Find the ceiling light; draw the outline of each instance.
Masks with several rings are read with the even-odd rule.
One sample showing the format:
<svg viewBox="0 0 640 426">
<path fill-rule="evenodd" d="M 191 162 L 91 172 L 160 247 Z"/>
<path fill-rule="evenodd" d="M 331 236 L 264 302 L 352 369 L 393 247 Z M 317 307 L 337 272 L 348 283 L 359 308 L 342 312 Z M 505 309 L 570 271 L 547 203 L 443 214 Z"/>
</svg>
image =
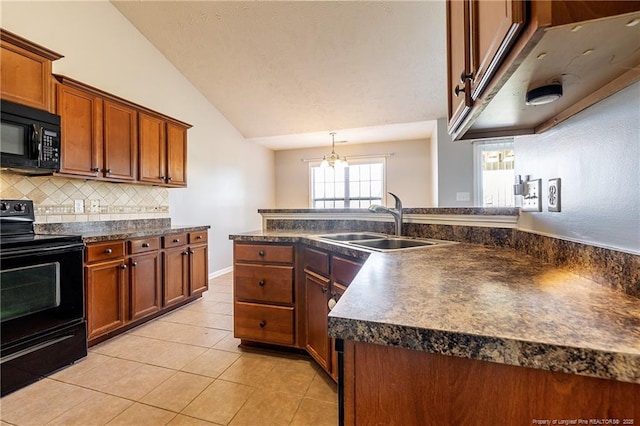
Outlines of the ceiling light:
<svg viewBox="0 0 640 426">
<path fill-rule="evenodd" d="M 548 85 L 542 86 L 531 90 L 526 93 L 526 105 L 542 105 L 550 103 L 560 98 L 563 94 L 562 85 L 559 83 L 553 83 Z"/>
<path fill-rule="evenodd" d="M 346 157 L 342 157 L 335 153 L 335 132 L 331 132 L 330 134 L 332 137 L 332 151 L 330 155 L 325 155 L 321 163 L 321 168 L 332 167 L 332 168 L 336 167 L 341 168 L 348 167 L 348 165 Z"/>
</svg>

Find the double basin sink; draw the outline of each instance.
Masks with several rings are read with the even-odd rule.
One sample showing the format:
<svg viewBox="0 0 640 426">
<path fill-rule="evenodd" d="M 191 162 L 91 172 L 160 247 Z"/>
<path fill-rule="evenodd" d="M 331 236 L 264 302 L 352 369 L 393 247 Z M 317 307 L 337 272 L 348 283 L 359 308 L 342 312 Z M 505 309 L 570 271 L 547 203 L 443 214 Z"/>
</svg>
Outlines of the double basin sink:
<svg viewBox="0 0 640 426">
<path fill-rule="evenodd" d="M 389 251 L 424 248 L 431 247 L 440 245 L 455 244 L 455 242 L 441 240 L 416 238 L 396 236 L 390 236 L 382 234 L 359 232 L 353 232 L 349 233 L 340 233 L 324 235 L 320 235 L 319 238 L 339 242 L 346 243 L 351 245 L 373 250 L 386 252 Z"/>
</svg>

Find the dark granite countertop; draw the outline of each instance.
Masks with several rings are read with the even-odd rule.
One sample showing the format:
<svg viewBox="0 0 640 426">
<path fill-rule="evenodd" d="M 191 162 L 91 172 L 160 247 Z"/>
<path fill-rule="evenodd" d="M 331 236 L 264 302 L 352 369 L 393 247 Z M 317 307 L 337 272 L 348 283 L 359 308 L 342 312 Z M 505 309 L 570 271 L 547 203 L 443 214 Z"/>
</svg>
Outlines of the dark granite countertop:
<svg viewBox="0 0 640 426">
<path fill-rule="evenodd" d="M 453 207 L 431 208 L 411 208 L 403 207 L 403 214 L 458 215 L 474 215 L 479 216 L 483 215 L 496 216 L 519 216 L 519 208 L 511 208 L 507 207 L 499 208 L 469 207 Z M 304 213 L 327 214 L 364 213 L 370 213 L 368 209 L 344 208 L 331 208 L 321 209 L 316 208 L 312 209 L 259 209 L 257 213 L 264 214 L 287 213 L 293 214 Z"/>
<path fill-rule="evenodd" d="M 169 227 L 144 229 L 139 230 L 107 231 L 83 232 L 82 235 L 83 241 L 87 243 L 128 239 L 142 238 L 150 236 L 155 236 L 167 234 L 190 232 L 206 230 L 210 228 L 210 226 L 186 226 L 173 225 Z"/>
<path fill-rule="evenodd" d="M 210 225 L 172 225 L 170 219 L 145 219 L 91 222 L 76 222 L 44 224 L 34 224 L 35 231 L 40 234 L 63 235 L 81 235 L 85 243 L 129 239 L 168 234 L 201 231 L 209 229 Z"/>
<path fill-rule="evenodd" d="M 640 300 L 602 285 L 563 269 L 554 267 L 513 249 L 462 243 L 396 252 L 372 253 L 319 239 L 311 233 L 258 231 L 230 236 L 235 241 L 304 242 L 324 248 L 365 253 L 367 261 L 329 316 L 329 334 L 333 337 L 527 367 L 640 383 Z"/>
</svg>

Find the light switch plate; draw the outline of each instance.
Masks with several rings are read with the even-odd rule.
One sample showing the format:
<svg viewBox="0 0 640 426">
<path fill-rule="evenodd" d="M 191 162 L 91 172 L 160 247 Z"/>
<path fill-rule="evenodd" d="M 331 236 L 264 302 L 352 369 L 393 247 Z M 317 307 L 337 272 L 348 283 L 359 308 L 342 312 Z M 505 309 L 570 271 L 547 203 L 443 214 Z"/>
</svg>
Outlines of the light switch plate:
<svg viewBox="0 0 640 426">
<path fill-rule="evenodd" d="M 535 180 L 524 182 L 526 191 L 523 197 L 521 210 L 531 212 L 542 212 L 541 187 L 541 179 L 537 179 Z"/>
<path fill-rule="evenodd" d="M 74 200 L 74 213 L 79 214 L 84 213 L 84 201 L 82 200 Z"/>
<path fill-rule="evenodd" d="M 548 206 L 548 211 L 553 212 L 561 212 L 561 178 L 548 179 L 548 190 L 547 194 Z"/>
</svg>

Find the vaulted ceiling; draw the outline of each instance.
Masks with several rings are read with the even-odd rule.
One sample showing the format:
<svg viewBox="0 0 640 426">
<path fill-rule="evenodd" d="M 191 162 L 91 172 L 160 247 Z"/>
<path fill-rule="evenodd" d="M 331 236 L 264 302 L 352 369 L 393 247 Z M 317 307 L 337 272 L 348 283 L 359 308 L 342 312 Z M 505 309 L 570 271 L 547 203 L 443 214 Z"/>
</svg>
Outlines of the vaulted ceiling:
<svg viewBox="0 0 640 426">
<path fill-rule="evenodd" d="M 329 131 L 337 131 L 336 139 L 356 143 L 402 140 L 429 137 L 435 119 L 446 116 L 446 46 L 444 1 L 181 1 L 111 1 L 117 9 L 247 138 L 274 149 L 324 145 L 330 143 Z"/>
</svg>

